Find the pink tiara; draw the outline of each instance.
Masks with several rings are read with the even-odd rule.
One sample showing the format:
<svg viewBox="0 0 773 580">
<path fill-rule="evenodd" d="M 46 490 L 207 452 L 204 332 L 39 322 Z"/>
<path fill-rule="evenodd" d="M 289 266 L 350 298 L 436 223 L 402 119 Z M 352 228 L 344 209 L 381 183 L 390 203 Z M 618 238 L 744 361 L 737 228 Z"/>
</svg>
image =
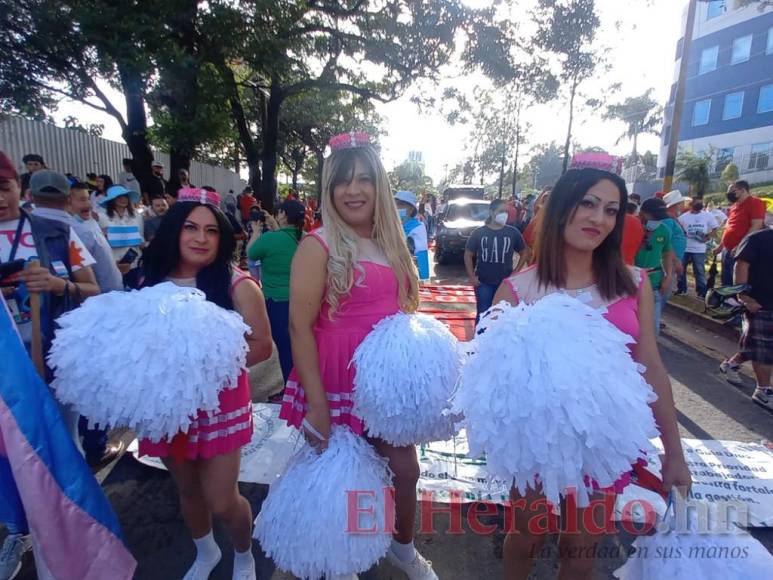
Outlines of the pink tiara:
<svg viewBox="0 0 773 580">
<path fill-rule="evenodd" d="M 337 135 L 331 138 L 328 143 L 330 149 L 334 152 L 349 149 L 364 147 L 371 144 L 371 138 L 368 133 L 351 131 Z"/>
<path fill-rule="evenodd" d="M 191 201 L 203 204 L 207 204 L 219 207 L 221 199 L 220 195 L 216 191 L 211 191 L 201 188 L 183 188 L 178 191 L 178 201 Z"/>
</svg>

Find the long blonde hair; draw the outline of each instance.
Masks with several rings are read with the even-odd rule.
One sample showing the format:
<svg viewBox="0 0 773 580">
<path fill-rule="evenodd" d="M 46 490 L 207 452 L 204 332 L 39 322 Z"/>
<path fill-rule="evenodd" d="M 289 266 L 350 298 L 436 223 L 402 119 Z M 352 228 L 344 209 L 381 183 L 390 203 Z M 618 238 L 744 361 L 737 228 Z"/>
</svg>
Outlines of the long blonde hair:
<svg viewBox="0 0 773 580">
<path fill-rule="evenodd" d="M 404 312 L 415 312 L 418 307 L 418 277 L 393 200 L 387 174 L 377 153 L 371 146 L 333 152 L 324 162 L 322 177 L 323 188 L 321 203 L 322 220 L 329 251 L 327 270 L 327 299 L 331 317 L 338 308 L 341 298 L 349 294 L 354 284 L 361 282 L 365 272 L 358 263 L 357 236 L 350 226 L 343 220 L 335 207 L 333 193 L 336 185 L 349 182 L 353 179 L 354 169 L 357 159 L 365 166 L 373 181 L 376 192 L 372 240 L 383 251 L 399 283 L 399 303 Z M 355 282 L 355 270 L 360 275 Z"/>
</svg>

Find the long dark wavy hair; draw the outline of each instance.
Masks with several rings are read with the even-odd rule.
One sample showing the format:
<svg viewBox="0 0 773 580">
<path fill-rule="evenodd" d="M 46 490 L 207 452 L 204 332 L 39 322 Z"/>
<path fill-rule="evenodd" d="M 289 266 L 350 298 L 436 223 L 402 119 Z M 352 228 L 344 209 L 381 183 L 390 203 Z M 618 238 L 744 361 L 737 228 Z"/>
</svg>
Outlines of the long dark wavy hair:
<svg viewBox="0 0 773 580">
<path fill-rule="evenodd" d="M 233 310 L 234 306 L 230 291 L 232 272 L 231 260 L 235 249 L 233 229 L 229 221 L 220 209 L 211 205 L 188 201 L 174 203 L 162 219 L 157 232 L 144 253 L 141 265 L 144 277 L 142 287 L 152 286 L 165 281 L 180 261 L 180 236 L 185 222 L 192 211 L 198 207 L 206 207 L 214 216 L 217 222 L 220 234 L 219 244 L 215 259 L 211 264 L 201 269 L 196 276 L 196 287 L 205 293 L 207 299 L 224 308 Z"/>
<path fill-rule="evenodd" d="M 125 197 L 130 198 L 126 195 L 124 196 L 119 196 L 107 202 L 106 205 L 106 212 L 108 217 L 112 219 L 115 215 L 117 206 L 116 204 L 116 200 L 119 197 Z M 133 205 L 129 199 L 129 203 L 127 207 L 127 212 L 131 217 L 135 217 L 135 211 Z"/>
<path fill-rule="evenodd" d="M 564 233 L 566 226 L 574 215 L 579 205 L 590 188 L 603 180 L 611 181 L 620 192 L 620 205 L 614 228 L 601 244 L 594 250 L 592 265 L 597 287 L 602 297 L 607 301 L 626 295 L 632 296 L 638 292 L 630 271 L 624 263 L 621 254 L 621 247 L 628 193 L 625 182 L 617 175 L 606 171 L 591 168 L 568 170 L 554 186 L 547 203 L 540 212 L 541 218 L 538 227 L 536 250 L 537 275 L 541 286 L 565 287 L 566 281 L 565 249 L 566 243 Z"/>
</svg>

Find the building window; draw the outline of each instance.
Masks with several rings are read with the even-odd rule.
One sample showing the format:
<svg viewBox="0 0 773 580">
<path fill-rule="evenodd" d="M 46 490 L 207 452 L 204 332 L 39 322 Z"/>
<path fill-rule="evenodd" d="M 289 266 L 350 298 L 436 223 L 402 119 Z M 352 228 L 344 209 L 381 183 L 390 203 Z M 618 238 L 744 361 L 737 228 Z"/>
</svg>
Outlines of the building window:
<svg viewBox="0 0 773 580">
<path fill-rule="evenodd" d="M 732 93 L 725 96 L 723 115 L 723 120 L 735 119 L 741 117 L 743 108 L 744 92 L 735 92 L 737 93 Z"/>
<path fill-rule="evenodd" d="M 764 86 L 760 89 L 760 93 L 758 105 L 758 113 L 762 113 L 773 112 L 773 85 Z"/>
<path fill-rule="evenodd" d="M 770 157 L 771 143 L 763 143 L 752 145 L 752 146 L 748 169 L 753 170 L 762 170 L 767 169 Z"/>
<path fill-rule="evenodd" d="M 772 27 L 768 29 L 767 38 L 767 43 L 766 54 L 768 55 L 773 54 L 773 27 Z"/>
<path fill-rule="evenodd" d="M 695 103 L 693 112 L 692 125 L 694 127 L 708 124 L 711 105 L 711 99 L 706 99 Z"/>
<path fill-rule="evenodd" d="M 675 82 L 671 87 L 668 103 L 673 103 L 675 99 L 677 86 Z"/>
<path fill-rule="evenodd" d="M 715 169 L 716 173 L 722 173 L 729 164 L 733 162 L 735 152 L 735 148 L 723 148 L 718 150 L 717 155 L 716 165 Z"/>
<path fill-rule="evenodd" d="M 709 48 L 704 49 L 701 53 L 699 68 L 699 74 L 704 74 L 716 70 L 719 46 L 714 46 Z"/>
<path fill-rule="evenodd" d="M 749 35 L 734 39 L 732 46 L 731 64 L 735 65 L 749 60 L 751 52 L 752 41 L 753 35 Z"/>
<path fill-rule="evenodd" d="M 709 20 L 720 16 L 724 14 L 726 10 L 726 0 L 708 0 L 707 15 L 707 20 Z"/>
<path fill-rule="evenodd" d="M 663 140 L 664 146 L 666 146 L 670 143 L 671 135 L 672 128 L 671 125 L 668 125 L 664 127 L 663 132 Z"/>
</svg>

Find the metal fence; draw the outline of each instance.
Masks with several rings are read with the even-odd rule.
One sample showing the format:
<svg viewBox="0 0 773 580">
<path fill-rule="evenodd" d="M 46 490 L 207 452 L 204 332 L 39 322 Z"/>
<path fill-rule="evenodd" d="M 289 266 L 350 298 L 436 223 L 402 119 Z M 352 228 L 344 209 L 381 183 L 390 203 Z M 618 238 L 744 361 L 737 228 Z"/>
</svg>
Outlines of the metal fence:
<svg viewBox="0 0 773 580">
<path fill-rule="evenodd" d="M 132 157 L 129 149 L 125 144 L 89 135 L 76 130 L 61 128 L 50 124 L 13 117 L 9 117 L 0 121 L 0 150 L 5 151 L 16 164 L 21 174 L 25 171 L 22 161 L 23 156 L 29 153 L 41 154 L 49 168 L 65 173 L 69 172 L 84 179 L 87 173 L 106 174 L 117 180 L 117 176 L 122 170 L 122 159 Z M 246 184 L 236 172 L 223 168 L 193 161 L 190 167 L 190 181 L 198 186 L 210 185 L 222 193 L 232 189 L 240 193 Z M 170 165 L 168 154 L 154 150 L 154 157 L 165 164 L 167 179 Z"/>
</svg>

